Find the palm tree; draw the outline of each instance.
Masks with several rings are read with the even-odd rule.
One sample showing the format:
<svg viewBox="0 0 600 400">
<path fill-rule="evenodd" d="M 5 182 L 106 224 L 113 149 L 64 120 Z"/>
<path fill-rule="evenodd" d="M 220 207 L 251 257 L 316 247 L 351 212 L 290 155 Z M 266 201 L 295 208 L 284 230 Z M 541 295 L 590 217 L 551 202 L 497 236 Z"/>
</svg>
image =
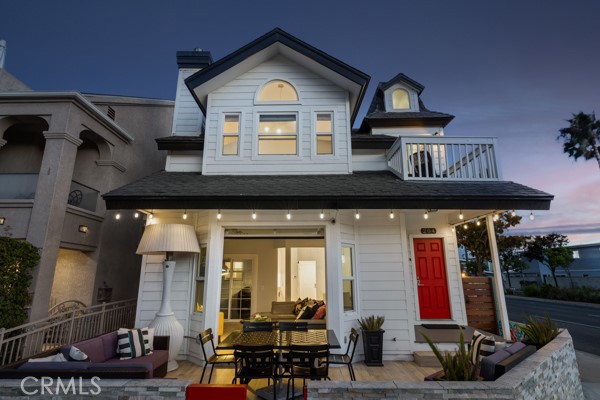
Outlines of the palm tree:
<svg viewBox="0 0 600 400">
<path fill-rule="evenodd" d="M 599 149 L 600 141 L 600 120 L 596 120 L 594 112 L 590 115 L 580 112 L 577 114 L 573 114 L 573 118 L 568 120 L 570 126 L 566 128 L 560 129 L 560 134 L 557 138 L 557 140 L 563 139 L 563 151 L 576 160 L 580 157 L 589 160 L 595 157 L 600 169 L 600 153 Z"/>
</svg>

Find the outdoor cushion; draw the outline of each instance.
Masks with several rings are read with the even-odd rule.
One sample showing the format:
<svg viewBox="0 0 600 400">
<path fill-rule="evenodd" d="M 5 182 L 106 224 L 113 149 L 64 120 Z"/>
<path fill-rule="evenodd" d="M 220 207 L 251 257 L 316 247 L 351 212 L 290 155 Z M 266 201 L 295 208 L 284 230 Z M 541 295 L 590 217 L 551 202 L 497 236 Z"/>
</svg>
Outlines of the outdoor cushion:
<svg viewBox="0 0 600 400">
<path fill-rule="evenodd" d="M 128 329 L 122 328 L 118 330 L 118 334 L 117 351 L 120 355 L 122 360 L 144 356 L 151 354 L 148 336 L 149 336 L 148 327 L 140 329 Z"/>
<path fill-rule="evenodd" d="M 294 314 L 295 318 L 294 309 L 296 303 L 294 301 L 288 302 L 283 302 L 273 301 L 272 304 L 271 309 L 271 313 L 276 314 Z"/>
<path fill-rule="evenodd" d="M 79 362 L 73 361 L 68 361 L 64 362 L 27 362 L 22 365 L 17 369 L 21 371 L 36 370 L 57 370 L 61 371 L 68 370 L 86 370 L 90 367 L 90 363 Z"/>
<path fill-rule="evenodd" d="M 117 331 L 113 331 L 109 333 L 99 337 L 101 338 L 104 351 L 105 360 L 113 358 L 116 356 L 117 346 Z"/>
<path fill-rule="evenodd" d="M 487 336 L 479 331 L 475 330 L 470 344 L 472 349 L 471 362 L 475 365 L 479 359 L 480 363 L 483 358 L 488 356 L 494 353 L 495 349 L 495 340 L 493 336 Z"/>
<path fill-rule="evenodd" d="M 511 355 L 516 353 L 525 348 L 526 346 L 524 343 L 520 342 L 516 342 L 509 346 L 504 349 L 506 351 Z"/>
<path fill-rule="evenodd" d="M 118 367 L 122 368 L 129 367 L 141 366 L 148 370 L 150 374 L 149 378 L 153 378 L 153 371 L 160 366 L 168 361 L 168 351 L 164 350 L 157 350 L 152 353 L 141 358 L 126 359 L 114 358 L 108 360 L 102 364 L 94 365 L 94 370 L 99 369 L 111 369 L 111 367 Z"/>
<path fill-rule="evenodd" d="M 89 361 L 89 357 L 83 352 L 75 346 L 71 346 L 70 350 L 69 351 L 69 356 L 68 360 L 71 361 L 77 361 L 84 362 Z"/>
<path fill-rule="evenodd" d="M 68 360 L 67 359 L 63 354 L 59 352 L 59 353 L 45 357 L 37 358 L 30 358 L 28 362 L 36 363 L 37 362 L 65 362 Z"/>
<path fill-rule="evenodd" d="M 105 361 L 107 358 L 105 354 L 101 338 L 92 338 L 84 341 L 73 344 L 75 346 L 83 352 L 89 357 L 89 361 L 93 363 Z M 71 345 L 64 346 L 59 350 L 67 358 L 70 350 Z"/>
<path fill-rule="evenodd" d="M 497 364 L 511 356 L 511 354 L 505 350 L 500 350 L 493 354 L 483 358 L 481 362 L 480 373 L 479 375 L 486 381 L 492 381 L 496 379 L 495 372 L 496 366 Z"/>
</svg>

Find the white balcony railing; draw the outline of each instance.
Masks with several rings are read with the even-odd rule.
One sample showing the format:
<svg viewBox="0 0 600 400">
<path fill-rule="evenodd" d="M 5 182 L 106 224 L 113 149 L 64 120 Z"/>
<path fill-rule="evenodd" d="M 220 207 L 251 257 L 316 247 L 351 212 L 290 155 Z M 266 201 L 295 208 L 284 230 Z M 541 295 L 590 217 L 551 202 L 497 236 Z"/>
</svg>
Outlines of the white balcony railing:
<svg viewBox="0 0 600 400">
<path fill-rule="evenodd" d="M 432 137 L 404 136 L 397 139 L 387 153 L 388 165 L 391 171 L 404 180 L 440 180 L 444 181 L 461 180 L 477 181 L 490 180 L 501 180 L 500 166 L 496 153 L 496 138 L 484 137 L 452 137 L 436 136 Z"/>
</svg>

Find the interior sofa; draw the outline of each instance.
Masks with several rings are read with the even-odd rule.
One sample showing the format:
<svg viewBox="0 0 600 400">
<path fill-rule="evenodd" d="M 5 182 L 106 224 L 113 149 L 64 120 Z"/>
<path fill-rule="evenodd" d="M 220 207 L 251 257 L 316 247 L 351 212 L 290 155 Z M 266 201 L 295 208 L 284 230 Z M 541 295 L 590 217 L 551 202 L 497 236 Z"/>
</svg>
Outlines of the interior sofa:
<svg viewBox="0 0 600 400">
<path fill-rule="evenodd" d="M 294 321 L 298 318 L 294 311 L 296 305 L 296 301 L 272 301 L 271 312 L 260 312 L 261 316 L 270 318 L 272 322 L 287 321 Z M 309 329 L 326 329 L 326 319 L 301 319 L 297 321 L 307 322 Z"/>
<path fill-rule="evenodd" d="M 153 350 L 152 354 L 122 361 L 116 352 L 117 346 L 117 332 L 115 331 L 97 337 L 61 347 L 58 351 L 67 359 L 71 346 L 75 346 L 89 357 L 87 361 L 74 361 L 28 362 L 30 359 L 24 359 L 8 365 L 0 369 L 0 379 L 21 379 L 28 376 L 61 378 L 80 377 L 85 378 L 98 377 L 102 379 L 139 379 L 160 378 L 165 376 L 167 372 L 169 341 L 169 336 L 154 336 Z M 53 349 L 39 354 L 31 358 L 41 358 L 57 354 L 57 350 Z"/>
</svg>

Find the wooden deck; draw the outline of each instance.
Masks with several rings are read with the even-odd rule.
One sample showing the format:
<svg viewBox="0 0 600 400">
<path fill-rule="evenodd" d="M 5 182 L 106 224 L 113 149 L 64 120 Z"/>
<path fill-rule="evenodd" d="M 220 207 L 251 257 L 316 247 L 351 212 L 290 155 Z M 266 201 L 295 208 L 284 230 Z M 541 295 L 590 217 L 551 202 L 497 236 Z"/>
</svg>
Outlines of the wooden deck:
<svg viewBox="0 0 600 400">
<path fill-rule="evenodd" d="M 357 381 L 423 381 L 424 377 L 433 373 L 439 370 L 439 368 L 431 368 L 421 367 L 412 362 L 400 361 L 384 361 L 384 367 L 368 367 L 362 362 L 355 362 L 353 365 Z M 167 374 L 167 378 L 183 379 L 190 380 L 194 383 L 198 383 L 200 377 L 202 372 L 202 367 L 188 361 L 178 361 L 179 365 L 178 369 Z M 222 384 L 228 384 L 232 382 L 233 376 L 233 369 L 229 367 L 215 367 L 211 383 Z M 350 381 L 349 373 L 347 367 L 330 366 L 330 376 L 331 380 L 340 381 Z M 267 385 L 267 380 L 251 381 L 248 393 L 248 399 L 252 400 L 256 399 L 253 389 L 263 387 Z M 207 383 L 210 366 L 209 366 L 205 375 L 203 383 Z"/>
</svg>

